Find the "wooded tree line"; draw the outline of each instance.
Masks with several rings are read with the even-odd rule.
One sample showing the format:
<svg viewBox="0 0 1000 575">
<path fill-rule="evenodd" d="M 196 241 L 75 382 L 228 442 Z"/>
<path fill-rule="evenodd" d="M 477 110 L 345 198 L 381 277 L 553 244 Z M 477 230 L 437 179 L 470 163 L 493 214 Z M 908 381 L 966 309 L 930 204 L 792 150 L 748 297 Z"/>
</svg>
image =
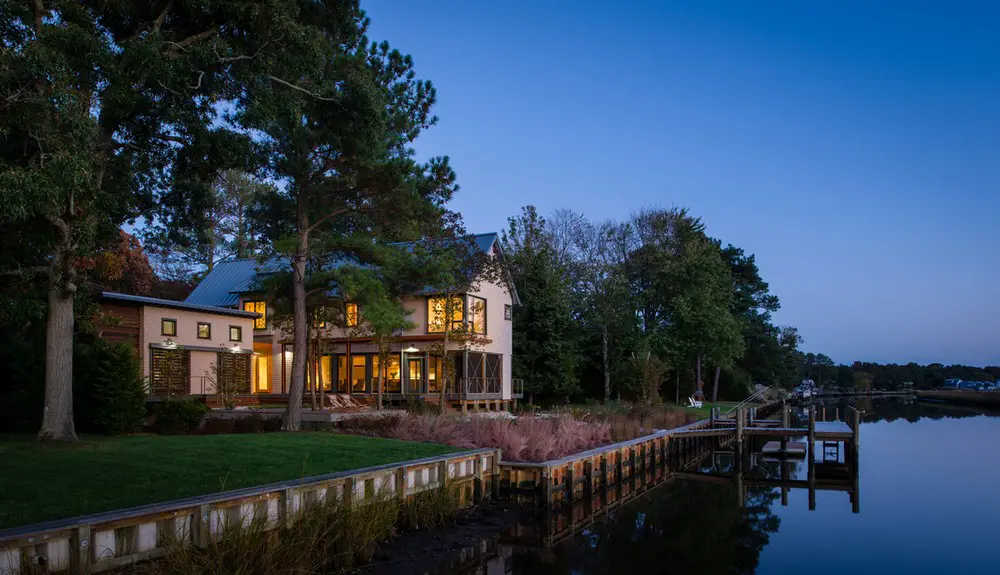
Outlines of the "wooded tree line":
<svg viewBox="0 0 1000 575">
<path fill-rule="evenodd" d="M 805 353 L 798 355 L 796 360 L 797 370 L 802 379 L 812 379 L 817 385 L 844 390 L 865 390 L 872 389 L 899 390 L 910 384 L 916 389 L 931 389 L 943 386 L 947 379 L 959 379 L 967 381 L 982 381 L 991 382 L 1000 381 L 1000 366 L 991 366 L 981 367 L 935 363 L 922 365 L 916 363 L 900 364 L 884 364 L 856 361 L 849 365 L 836 364 L 828 357 L 822 354 Z"/>
<path fill-rule="evenodd" d="M 624 221 L 593 222 L 569 210 L 559 210 L 546 219 L 530 205 L 511 220 L 501 239 L 523 305 L 514 312 L 514 376 L 524 378 L 527 393 L 538 399 L 563 401 L 582 398 L 655 400 L 661 396 L 690 395 L 700 379 L 708 397 L 744 398 L 751 383 L 790 387 L 797 383 L 796 360 L 801 339 L 794 327 L 775 326 L 771 316 L 780 303 L 760 274 L 753 255 L 708 236 L 701 220 L 682 209 L 643 209 Z"/>
<path fill-rule="evenodd" d="M 43 345 L 44 407 L 39 439 L 75 440 L 72 387 L 74 340 L 90 326 L 96 271 L 120 237 L 123 224 L 139 225 L 159 267 L 173 280 L 210 267 L 223 256 L 256 256 L 278 262 L 282 271 L 267 288 L 287 301 L 296 350 L 306 350 L 311 315 L 331 293 L 360 302 L 385 326 L 397 326 L 404 315 L 395 295 L 414 286 L 461 285 L 476 262 L 454 240 L 407 251 L 391 243 L 418 239 L 464 237 L 460 216 L 446 207 L 458 187 L 446 157 L 417 161 L 411 143 L 437 120 L 432 111 L 437 95 L 430 82 L 416 78 L 412 58 L 366 36 L 369 22 L 357 1 L 243 0 L 169 0 L 134 2 L 38 0 L 0 3 L 0 228 L 5 236 L 0 251 L 0 272 L 7 284 L 0 308 L 3 338 Z M 306 353 L 294 354 L 286 429 L 297 429 L 306 372 Z"/>
</svg>

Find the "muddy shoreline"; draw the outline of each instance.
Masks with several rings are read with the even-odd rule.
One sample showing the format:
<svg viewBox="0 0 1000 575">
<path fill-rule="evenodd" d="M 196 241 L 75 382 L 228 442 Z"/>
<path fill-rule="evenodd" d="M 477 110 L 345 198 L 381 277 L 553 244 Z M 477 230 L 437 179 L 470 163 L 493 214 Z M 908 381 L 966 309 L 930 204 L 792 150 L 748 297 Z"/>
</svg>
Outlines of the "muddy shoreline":
<svg viewBox="0 0 1000 575">
<path fill-rule="evenodd" d="M 490 539 L 497 537 L 508 527 L 520 521 L 532 521 L 539 512 L 529 506 L 521 506 L 504 502 L 483 503 L 465 512 L 447 527 L 430 530 L 420 530 L 402 534 L 386 542 L 376 551 L 371 564 L 358 568 L 355 573 L 370 575 L 384 575 L 402 573 L 448 573 L 472 556 L 488 552 L 491 545 Z"/>
</svg>

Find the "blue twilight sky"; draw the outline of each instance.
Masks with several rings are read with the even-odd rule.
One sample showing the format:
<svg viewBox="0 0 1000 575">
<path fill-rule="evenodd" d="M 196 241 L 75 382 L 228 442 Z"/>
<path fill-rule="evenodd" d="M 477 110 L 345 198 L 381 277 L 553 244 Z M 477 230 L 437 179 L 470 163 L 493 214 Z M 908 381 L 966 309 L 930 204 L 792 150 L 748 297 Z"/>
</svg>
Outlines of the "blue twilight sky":
<svg viewBox="0 0 1000 575">
<path fill-rule="evenodd" d="M 369 0 L 362 3 L 373 20 L 371 35 L 415 56 L 418 76 L 432 80 L 438 90 L 440 123 L 417 141 L 420 155 L 450 155 L 463 189 L 454 202 L 472 231 L 498 230 L 524 204 L 535 204 L 543 214 L 567 206 L 595 220 L 625 217 L 641 206 L 685 206 L 704 219 L 710 234 L 752 252 L 783 306 L 776 320 L 799 327 L 807 351 L 824 352 L 840 363 L 858 359 L 1000 365 L 1000 1 L 945 1 L 633 1 Z"/>
</svg>

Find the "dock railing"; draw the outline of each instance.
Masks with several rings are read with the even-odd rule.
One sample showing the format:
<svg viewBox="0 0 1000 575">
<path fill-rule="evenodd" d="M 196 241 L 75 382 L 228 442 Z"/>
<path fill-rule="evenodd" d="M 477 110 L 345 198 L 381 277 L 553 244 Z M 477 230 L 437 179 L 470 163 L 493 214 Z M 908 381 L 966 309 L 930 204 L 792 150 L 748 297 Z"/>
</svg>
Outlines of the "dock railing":
<svg viewBox="0 0 1000 575">
<path fill-rule="evenodd" d="M 424 491 L 454 487 L 477 498 L 483 497 L 489 483 L 494 495 L 498 486 L 500 449 L 478 449 L 445 455 L 316 476 L 54 521 L 0 530 L 0 575 L 17 575 L 36 571 L 40 565 L 47 572 L 67 570 L 72 573 L 95 573 L 163 556 L 170 544 L 192 545 L 203 548 L 221 537 L 226 529 L 244 527 L 261 521 L 267 530 L 294 523 L 306 509 L 335 500 L 346 505 L 361 505 L 378 502 L 385 497 L 405 498 Z"/>
</svg>

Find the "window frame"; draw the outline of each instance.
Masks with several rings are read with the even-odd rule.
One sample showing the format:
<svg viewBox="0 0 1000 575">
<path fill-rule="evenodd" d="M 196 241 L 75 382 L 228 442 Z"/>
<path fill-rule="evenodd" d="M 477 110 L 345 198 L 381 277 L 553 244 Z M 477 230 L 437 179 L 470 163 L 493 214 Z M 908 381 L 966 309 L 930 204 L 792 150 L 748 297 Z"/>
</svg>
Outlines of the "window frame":
<svg viewBox="0 0 1000 575">
<path fill-rule="evenodd" d="M 177 329 L 178 327 L 176 318 L 161 318 L 161 331 L 160 335 L 171 337 L 177 337 Z M 168 333 L 163 329 L 167 323 L 173 324 L 172 333 Z"/>
<path fill-rule="evenodd" d="M 229 342 L 242 342 L 242 326 L 234 325 L 229 325 Z M 239 337 L 236 339 L 233 338 L 233 330 L 235 330 Z"/>
<path fill-rule="evenodd" d="M 260 314 L 261 317 L 253 318 L 253 330 L 258 331 L 267 330 L 267 324 L 268 306 L 266 301 L 254 299 L 255 300 L 244 300 L 241 305 L 241 310 Z M 258 305 L 263 306 L 263 312 L 257 309 Z M 247 304 L 252 304 L 253 309 L 247 309 Z M 260 327 L 257 326 L 259 322 Z"/>
<path fill-rule="evenodd" d="M 212 328 L 212 324 L 209 322 L 204 322 L 198 321 L 196 329 L 196 339 L 209 340 L 212 338 L 211 334 Z M 203 326 L 207 328 L 207 334 L 204 338 L 201 334 L 201 329 Z"/>
<path fill-rule="evenodd" d="M 487 299 L 482 297 L 470 295 L 468 296 L 469 302 L 468 308 L 469 312 L 469 333 L 476 335 L 487 335 L 488 330 L 487 307 Z M 482 318 L 482 331 L 480 332 L 475 330 L 475 323 L 476 317 L 481 314 Z M 477 300 L 482 302 L 482 308 L 477 314 L 475 311 Z"/>
<path fill-rule="evenodd" d="M 436 295 L 434 296 L 428 296 L 426 300 L 426 319 L 425 326 L 427 334 L 444 334 L 447 330 L 444 326 L 439 330 L 431 330 L 431 318 L 432 302 L 439 299 L 443 300 L 447 297 L 444 295 Z M 457 301 L 461 302 L 461 318 L 452 320 L 451 332 L 455 332 L 457 326 L 459 332 L 464 324 L 468 315 L 467 312 L 468 302 L 464 294 L 455 294 L 451 297 Z M 447 306 L 443 312 L 447 315 Z M 446 316 L 445 321 L 445 325 L 448 320 Z"/>
<path fill-rule="evenodd" d="M 504 304 L 504 319 L 508 321 L 512 321 L 512 305 L 510 304 Z"/>
</svg>

